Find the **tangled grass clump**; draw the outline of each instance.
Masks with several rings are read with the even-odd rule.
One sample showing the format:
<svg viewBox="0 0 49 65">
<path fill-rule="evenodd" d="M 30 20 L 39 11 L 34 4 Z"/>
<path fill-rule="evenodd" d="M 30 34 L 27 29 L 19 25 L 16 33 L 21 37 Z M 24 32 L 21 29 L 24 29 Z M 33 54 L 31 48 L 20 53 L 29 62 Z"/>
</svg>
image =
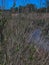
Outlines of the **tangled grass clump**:
<svg viewBox="0 0 49 65">
<path fill-rule="evenodd" d="M 4 37 L 3 32 L 5 23 L 7 22 L 7 19 L 4 18 L 0 20 L 0 37 L 1 35 L 0 41 L 2 42 Z"/>
<path fill-rule="evenodd" d="M 2 18 L 1 20 L 0 18 L 0 49 L 1 47 L 0 52 L 0 64 L 3 65 L 4 65 L 4 57 L 5 49 L 4 46 L 5 48 L 4 38 L 3 29 L 4 31 L 5 24 L 7 21 L 7 19 L 6 18 Z"/>
</svg>

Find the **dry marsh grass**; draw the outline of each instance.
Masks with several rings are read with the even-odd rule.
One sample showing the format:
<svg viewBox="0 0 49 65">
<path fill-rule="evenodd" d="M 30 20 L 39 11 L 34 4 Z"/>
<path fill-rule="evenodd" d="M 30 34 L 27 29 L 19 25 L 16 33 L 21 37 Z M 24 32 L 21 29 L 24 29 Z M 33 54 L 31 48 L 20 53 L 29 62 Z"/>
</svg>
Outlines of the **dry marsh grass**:
<svg viewBox="0 0 49 65">
<path fill-rule="evenodd" d="M 49 59 L 49 52 L 43 50 L 45 49 L 41 48 L 40 48 L 35 45 L 34 42 L 29 42 L 28 44 L 27 40 L 26 40 L 31 32 L 35 30 L 33 29 L 40 28 L 41 30 L 44 31 L 47 25 L 48 23 L 49 25 L 49 21 L 48 17 L 49 19 L 49 14 L 45 14 L 45 13 L 41 15 L 35 13 L 31 13 L 26 15 L 27 14 L 22 14 L 22 12 L 19 16 L 19 14 L 15 16 L 13 14 L 12 17 L 9 19 L 8 19 L 5 25 L 5 27 L 3 31 L 4 38 L 3 45 L 2 47 L 1 45 L 2 49 L 1 47 L 2 50 L 0 52 L 0 65 L 49 65 L 49 61 L 48 63 Z M 43 37 L 47 34 L 44 35 L 43 35 L 45 33 L 43 32 L 44 33 L 42 33 Z M 47 36 L 49 34 L 48 32 Z M 46 21 L 45 19 L 46 17 Z"/>
</svg>

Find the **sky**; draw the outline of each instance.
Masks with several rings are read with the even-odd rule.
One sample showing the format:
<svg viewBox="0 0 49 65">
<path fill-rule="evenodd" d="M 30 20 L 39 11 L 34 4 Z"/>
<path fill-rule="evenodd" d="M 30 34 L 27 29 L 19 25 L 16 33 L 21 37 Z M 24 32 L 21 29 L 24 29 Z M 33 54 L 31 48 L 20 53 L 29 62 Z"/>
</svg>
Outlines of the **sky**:
<svg viewBox="0 0 49 65">
<path fill-rule="evenodd" d="M 45 0 L 41 0 L 42 4 L 42 6 L 40 6 L 40 0 L 16 0 L 16 5 L 17 7 L 21 5 L 22 6 L 26 5 L 27 4 L 35 4 L 37 8 L 44 7 L 45 5 L 44 6 Z M 5 9 L 10 9 L 13 5 L 13 1 L 15 0 L 4 0 L 4 3 Z M 0 0 L 0 9 L 2 5 L 2 0 Z"/>
</svg>

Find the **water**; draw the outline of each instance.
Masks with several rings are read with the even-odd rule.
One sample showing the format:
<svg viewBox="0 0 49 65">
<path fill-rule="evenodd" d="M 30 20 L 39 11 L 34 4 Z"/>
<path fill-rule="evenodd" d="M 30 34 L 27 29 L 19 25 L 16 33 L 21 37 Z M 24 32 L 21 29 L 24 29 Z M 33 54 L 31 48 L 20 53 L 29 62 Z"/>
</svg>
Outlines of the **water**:
<svg viewBox="0 0 49 65">
<path fill-rule="evenodd" d="M 44 50 L 49 51 L 49 41 L 42 37 L 41 34 L 42 33 L 41 29 L 35 29 L 34 31 L 29 34 L 27 41 L 28 43 L 32 42 L 30 43 L 34 42 L 37 46 L 44 48 Z"/>
<path fill-rule="evenodd" d="M 28 38 L 28 42 L 33 42 L 31 41 L 38 42 L 40 40 L 41 32 L 41 30 L 39 29 L 35 29 L 34 31 L 30 33 Z"/>
</svg>

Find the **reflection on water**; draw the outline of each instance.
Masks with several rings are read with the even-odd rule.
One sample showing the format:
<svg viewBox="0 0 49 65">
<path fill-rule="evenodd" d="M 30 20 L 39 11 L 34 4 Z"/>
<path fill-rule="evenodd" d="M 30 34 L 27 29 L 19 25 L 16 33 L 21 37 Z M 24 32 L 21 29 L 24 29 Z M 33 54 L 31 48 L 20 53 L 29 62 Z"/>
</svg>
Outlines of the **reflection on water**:
<svg viewBox="0 0 49 65">
<path fill-rule="evenodd" d="M 40 40 L 41 32 L 41 30 L 39 29 L 35 29 L 34 31 L 30 33 L 28 38 L 28 42 L 33 42 L 31 41 L 38 42 Z"/>
<path fill-rule="evenodd" d="M 49 51 L 49 41 L 48 41 L 44 38 L 41 36 L 42 31 L 40 30 L 42 29 L 35 29 L 34 31 L 30 33 L 28 38 L 27 41 L 28 43 L 33 42 L 40 47 L 45 48 L 43 49 Z M 45 43 L 45 41 L 46 41 L 46 42 Z"/>
</svg>

